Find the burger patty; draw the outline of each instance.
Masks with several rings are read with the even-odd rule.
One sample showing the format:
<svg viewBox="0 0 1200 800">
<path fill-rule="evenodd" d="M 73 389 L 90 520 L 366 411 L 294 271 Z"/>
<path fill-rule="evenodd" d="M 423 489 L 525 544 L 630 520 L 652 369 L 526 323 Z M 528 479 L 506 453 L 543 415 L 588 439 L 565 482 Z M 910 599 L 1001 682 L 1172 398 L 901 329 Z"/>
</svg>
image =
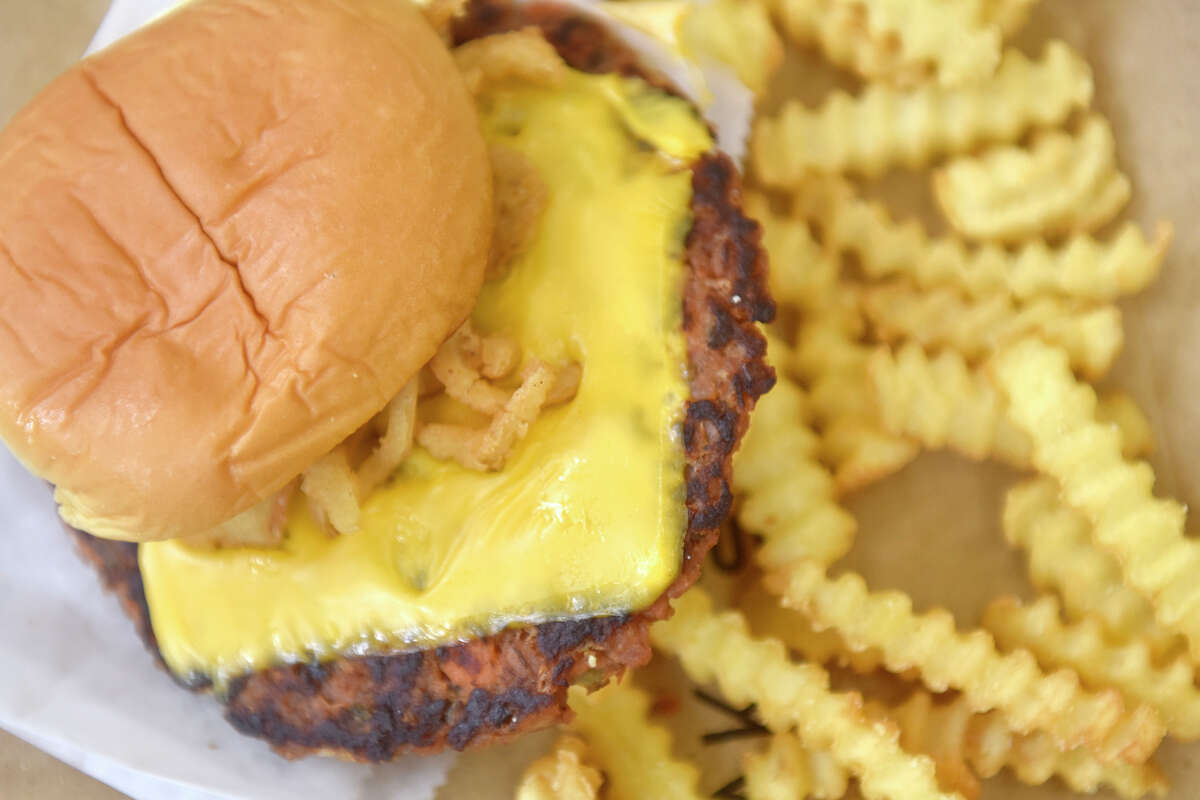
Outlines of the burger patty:
<svg viewBox="0 0 1200 800">
<path fill-rule="evenodd" d="M 774 384 L 774 372 L 764 363 L 766 344 L 754 323 L 771 321 L 775 309 L 766 289 L 766 257 L 760 245 L 760 227 L 740 212 L 740 177 L 727 156 L 709 153 L 693 165 L 693 224 L 686 242 L 687 275 L 683 301 L 690 385 L 684 428 L 688 522 L 679 576 L 653 605 L 636 613 L 516 627 L 463 643 L 405 653 L 337 658 L 328 662 L 285 665 L 254 672 L 233 680 L 222 698 L 229 721 L 241 732 L 267 740 L 276 751 L 290 759 L 320 753 L 363 762 L 388 761 L 403 753 L 475 747 L 554 724 L 567 718 L 566 689 L 577 682 L 594 687 L 650 660 L 648 625 L 670 614 L 669 599 L 679 596 L 697 579 L 702 559 L 713 545 L 732 504 L 731 457 L 746 428 L 754 401 Z M 475 1 L 455 32 L 459 41 L 532 25 L 539 26 L 567 63 L 583 71 L 635 74 L 665 89 L 670 85 L 642 70 L 635 55 L 598 24 L 568 9 L 547 5 L 507 5 Z M 162 664 L 152 629 L 134 544 L 104 540 L 74 531 L 81 551 L 97 568 L 106 586 L 117 594 L 148 647 Z M 177 679 L 189 689 L 208 690 L 207 678 Z"/>
</svg>

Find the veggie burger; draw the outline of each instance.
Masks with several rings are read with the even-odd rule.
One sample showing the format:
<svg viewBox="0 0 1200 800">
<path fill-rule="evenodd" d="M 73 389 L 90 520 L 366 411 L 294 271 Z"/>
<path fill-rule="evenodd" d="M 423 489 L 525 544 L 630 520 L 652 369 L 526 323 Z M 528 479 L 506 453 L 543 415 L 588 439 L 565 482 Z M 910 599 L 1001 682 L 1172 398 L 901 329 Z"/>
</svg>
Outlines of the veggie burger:
<svg viewBox="0 0 1200 800">
<path fill-rule="evenodd" d="M 741 214 L 739 176 L 696 109 L 595 19 L 567 6 L 482 3 L 418 8 L 403 0 L 195 0 L 78 65 L 52 83 L 0 133 L 0 436 L 24 466 L 53 485 L 59 512 L 160 663 L 185 687 L 214 693 L 234 726 L 293 758 L 317 752 L 362 761 L 483 744 L 561 721 L 569 685 L 596 687 L 649 659 L 647 629 L 692 582 L 731 507 L 730 462 L 755 401 L 774 381 L 756 325 L 773 317 L 757 225 Z"/>
</svg>

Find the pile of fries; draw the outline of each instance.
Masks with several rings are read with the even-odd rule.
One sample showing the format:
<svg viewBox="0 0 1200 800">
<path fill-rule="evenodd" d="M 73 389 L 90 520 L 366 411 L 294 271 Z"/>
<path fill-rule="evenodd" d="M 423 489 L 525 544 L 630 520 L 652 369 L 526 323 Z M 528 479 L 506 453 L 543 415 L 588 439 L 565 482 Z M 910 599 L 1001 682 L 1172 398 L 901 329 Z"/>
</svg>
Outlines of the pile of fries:
<svg viewBox="0 0 1200 800">
<path fill-rule="evenodd" d="M 1160 271 L 1173 228 L 1163 221 L 1151 233 L 1117 219 L 1131 196 L 1131 183 L 1116 161 L 1112 126 L 1092 106 L 1092 71 L 1080 54 L 1057 40 L 1033 57 L 1006 45 L 1037 0 L 724 0 L 699 15 L 687 4 L 656 3 L 648 14 L 724 26 L 711 53 L 743 76 L 771 76 L 782 44 L 814 50 L 860 85 L 855 92 L 835 91 L 816 105 L 793 98 L 777 104 L 778 79 L 753 81 L 761 102 L 750 144 L 748 209 L 762 222 L 781 319 L 766 332 L 780 384 L 760 402 L 734 468 L 738 498 L 729 540 L 747 547 L 747 564 L 731 579 L 706 581 L 675 602 L 675 617 L 651 629 L 655 648 L 678 663 L 703 694 L 747 722 L 741 733 L 760 737 L 742 760 L 739 776 L 713 796 L 750 798 L 977 798 L 984 780 L 1005 769 L 1026 785 L 1058 780 L 1072 791 L 1134 797 L 1165 795 L 1169 785 L 1152 757 L 1164 737 L 1200 738 L 1200 543 L 1185 535 L 1185 507 L 1154 495 L 1151 427 L 1131 396 L 1091 386 L 1105 377 L 1124 343 L 1119 298 L 1143 290 Z M 1007 491 L 1001 522 L 1007 543 L 1022 552 L 1037 599 L 996 596 L 974 628 L 942 609 L 919 612 L 903 592 L 881 590 L 838 563 L 854 548 L 857 520 L 843 505 L 851 494 L 898 471 L 926 450 L 945 449 L 977 461 L 996 460 L 1024 474 Z M 519 798 L 694 798 L 713 792 L 713 777 L 673 757 L 663 728 L 675 703 L 650 700 L 627 683 L 571 698 L 579 717 L 553 752 L 528 768 Z M 872 181 L 895 171 L 923 170 L 947 232 L 932 232 L 913 213 L 877 202 Z"/>
</svg>

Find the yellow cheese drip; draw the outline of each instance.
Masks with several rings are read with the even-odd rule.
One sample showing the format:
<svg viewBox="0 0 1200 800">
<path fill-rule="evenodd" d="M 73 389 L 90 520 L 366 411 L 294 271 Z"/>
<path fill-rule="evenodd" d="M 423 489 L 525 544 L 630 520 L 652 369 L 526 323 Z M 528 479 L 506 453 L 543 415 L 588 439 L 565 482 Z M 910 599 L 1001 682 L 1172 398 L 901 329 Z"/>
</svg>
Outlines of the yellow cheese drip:
<svg viewBox="0 0 1200 800">
<path fill-rule="evenodd" d="M 529 353 L 555 364 L 575 359 L 585 367 L 579 393 L 571 403 L 544 413 L 499 473 L 476 473 L 416 450 L 391 482 L 365 500 L 359 532 L 331 539 L 317 527 L 300 500 L 290 512 L 285 545 L 279 550 L 201 551 L 173 541 L 141 545 L 140 560 L 153 627 L 166 663 L 178 674 L 205 673 L 221 684 L 238 673 L 287 661 L 391 649 L 431 646 L 495 631 L 513 623 L 637 609 L 651 603 L 678 574 L 686 520 L 680 423 L 687 392 L 681 306 L 684 237 L 690 225 L 690 161 L 712 146 L 707 130 L 688 105 L 630 78 L 571 73 L 564 88 L 509 86 L 493 90 L 480 105 L 487 138 L 519 149 L 538 166 L 551 194 L 535 241 L 505 279 L 485 286 L 473 318 L 479 330 L 512 333 Z"/>
</svg>

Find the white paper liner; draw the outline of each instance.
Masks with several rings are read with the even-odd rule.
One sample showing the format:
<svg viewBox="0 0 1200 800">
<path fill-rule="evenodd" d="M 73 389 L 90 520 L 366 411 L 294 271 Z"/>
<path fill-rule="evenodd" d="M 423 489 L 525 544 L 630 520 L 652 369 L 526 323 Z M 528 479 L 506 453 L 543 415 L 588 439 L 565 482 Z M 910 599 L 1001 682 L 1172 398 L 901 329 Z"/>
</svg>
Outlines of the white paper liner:
<svg viewBox="0 0 1200 800">
<path fill-rule="evenodd" d="M 102 589 L 93 570 L 79 559 L 56 514 L 48 487 L 24 469 L 0 446 L 0 523 L 5 545 L 0 568 L 0 726 L 137 800 L 210 800 L 214 798 L 315 798 L 343 800 L 430 800 L 455 757 L 453 753 L 432 757 L 407 757 L 388 765 L 363 766 L 318 757 L 290 763 L 272 753 L 264 742 L 238 734 L 221 716 L 221 706 L 209 696 L 192 694 L 175 685 L 147 653 L 115 598 Z M 705 110 L 724 148 L 737 160 L 741 157 L 753 107 L 749 92 L 725 71 L 706 64 L 705 78 L 714 101 Z M 87 51 L 94 52 L 179 4 L 177 0 L 115 0 Z M 691 71 L 647 36 L 614 24 L 614 31 L 641 53 L 649 66 L 661 71 L 693 98 L 705 95 Z M 570 3 L 594 13 L 583 0 Z"/>
</svg>

